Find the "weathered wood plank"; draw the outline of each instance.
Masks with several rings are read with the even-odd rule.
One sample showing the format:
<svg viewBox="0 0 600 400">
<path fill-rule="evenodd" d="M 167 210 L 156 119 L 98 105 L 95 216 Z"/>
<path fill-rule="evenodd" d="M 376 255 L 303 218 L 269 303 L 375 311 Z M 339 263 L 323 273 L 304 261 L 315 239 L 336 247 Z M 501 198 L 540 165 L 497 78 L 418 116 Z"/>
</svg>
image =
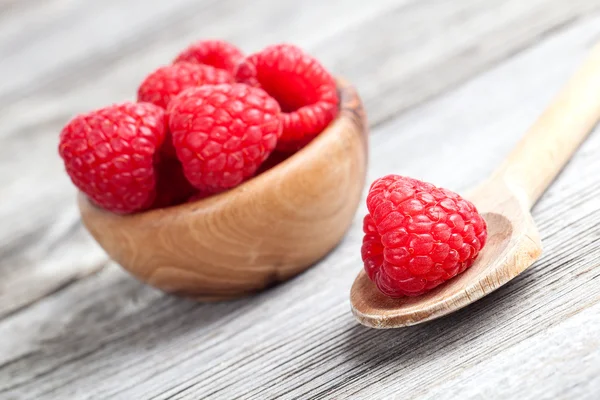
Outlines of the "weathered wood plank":
<svg viewBox="0 0 600 400">
<path fill-rule="evenodd" d="M 456 377 L 440 384 L 424 388 L 419 395 L 428 398 L 488 398 L 492 392 L 495 398 L 514 399 L 555 399 L 559 398 L 588 399 L 596 399 L 600 390 L 600 343 L 597 336 L 600 325 L 600 303 L 580 312 L 572 318 L 537 335 L 526 339 L 503 354 L 492 356 L 483 363 L 459 372 Z M 394 392 L 385 388 L 387 382 L 378 382 L 360 394 L 369 398 L 384 397 Z M 557 386 L 555 391 L 550 392 L 541 385 L 524 385 L 520 377 L 529 376 L 532 381 L 550 382 L 561 376 L 561 387 Z M 538 341 L 543 343 L 548 351 L 540 352 Z M 510 371 L 508 378 L 505 371 Z"/>
<path fill-rule="evenodd" d="M 454 315 L 426 324 L 401 330 L 377 331 L 358 326 L 349 312 L 348 291 L 361 263 L 358 249 L 361 238 L 360 213 L 346 239 L 328 258 L 294 280 L 251 298 L 226 303 L 201 305 L 163 295 L 134 281 L 113 265 L 0 322 L 0 394 L 17 398 L 276 398 L 369 398 L 395 395 L 401 398 L 452 398 L 442 382 L 467 388 L 469 377 L 489 379 L 487 394 L 497 394 L 499 398 L 548 398 L 581 394 L 583 399 L 599 386 L 588 372 L 567 376 L 552 374 L 540 354 L 559 355 L 553 360 L 559 371 L 569 368 L 569 359 L 559 359 L 584 348 L 588 355 L 581 362 L 597 372 L 600 348 L 591 330 L 572 330 L 597 317 L 599 311 L 600 213 L 598 209 L 600 132 L 594 133 L 535 209 L 546 252 L 542 259 L 509 285 Z M 461 191 L 488 174 L 514 144 L 600 34 L 600 18 L 597 14 L 436 100 L 376 129 L 378 134 L 373 136 L 371 178 L 387 173 L 404 173 Z M 537 382 L 522 373 L 526 367 L 544 370 Z M 494 384 L 507 381 L 513 385 L 494 392 Z M 477 399 L 476 388 L 466 394 Z M 519 389 L 526 382 L 531 391 Z M 500 369 L 504 364 L 516 369 Z M 556 342 L 564 347 L 557 352 Z"/>
<path fill-rule="evenodd" d="M 0 230 L 0 316 L 22 308 L 72 281 L 95 271 L 107 260 L 81 229 L 75 227 L 74 192 L 56 155 L 56 136 L 62 125 L 75 113 L 132 97 L 137 84 L 152 67 L 166 62 L 187 42 L 202 36 L 224 37 L 235 41 L 250 51 L 274 41 L 291 41 L 301 44 L 357 85 L 365 99 L 373 125 L 450 87 L 536 40 L 550 31 L 600 6 L 599 0 L 576 0 L 566 3 L 561 0 L 459 0 L 451 4 L 437 0 L 417 1 L 413 0 L 365 2 L 361 0 L 307 1 L 299 9 L 295 0 L 278 1 L 260 0 L 249 6 L 240 0 L 155 2 L 110 0 L 92 4 L 84 0 L 74 0 L 67 3 L 56 1 L 42 2 L 21 18 L 10 18 L 0 25 L 0 51 L 3 55 L 0 74 L 12 78 L 0 82 L 0 118 L 7 129 L 0 131 L 0 181 L 3 197 L 13 201 L 0 209 L 0 219 L 12 229 Z M 60 240 L 61 232 L 56 227 L 73 227 L 72 240 Z M 63 258 L 66 253 L 75 261 L 80 253 L 86 255 L 79 265 Z M 24 290 L 19 282 L 36 282 Z M 36 27 L 30 31 L 22 31 L 22 25 Z M 32 169 L 31 158 L 37 161 Z"/>
<path fill-rule="evenodd" d="M 333 34 L 360 20 L 382 12 L 395 4 L 403 4 L 413 0 L 403 0 L 399 3 L 389 0 L 365 3 L 358 0 L 321 2 L 317 0 L 307 0 L 300 9 L 294 0 L 273 2 L 268 0 L 259 0 L 250 5 L 241 0 L 204 0 L 199 2 L 191 0 L 156 1 L 136 0 L 125 2 L 111 0 L 95 3 L 78 0 L 64 7 L 61 3 L 53 6 L 56 15 L 49 19 L 47 13 L 34 13 L 31 19 L 36 18 L 31 31 L 19 29 L 21 20 L 0 28 L 0 53 L 6 55 L 0 68 L 0 73 L 11 73 L 11 81 L 5 81 L 0 92 L 0 105 L 4 108 L 16 100 L 35 93 L 36 97 L 51 92 L 60 93 L 87 83 L 94 75 L 106 73 L 108 68 L 120 63 L 126 58 L 134 65 L 140 54 L 168 49 L 152 66 L 170 62 L 179 49 L 200 37 L 225 37 L 250 50 L 254 50 L 271 42 L 286 40 L 303 43 Z M 140 79 L 134 79 L 125 88 L 132 94 Z M 153 67 L 142 69 L 142 74 Z M 70 29 L 60 29 L 68 25 Z"/>
<path fill-rule="evenodd" d="M 357 84 L 363 97 L 371 122 L 376 124 L 420 103 L 462 82 L 487 69 L 499 61 L 527 47 L 546 35 L 600 7 L 600 1 L 577 0 L 572 2 L 540 0 L 527 1 L 511 0 L 506 1 L 466 0 L 455 2 L 426 0 L 407 7 L 398 7 L 382 17 L 343 32 L 329 41 L 315 47 L 314 52 L 337 72 L 347 77 Z"/>
<path fill-rule="evenodd" d="M 12 78 L 0 91 L 0 104 L 8 116 L 14 101 L 35 92 L 37 96 L 61 94 L 89 83 L 91 77 L 109 73 L 113 99 L 120 94 L 128 98 L 147 69 L 140 69 L 140 65 L 155 65 L 169 61 L 179 48 L 199 36 L 216 36 L 231 39 L 250 52 L 277 40 L 295 42 L 310 50 L 334 70 L 356 83 L 364 96 L 373 122 L 386 118 L 401 110 L 413 106 L 484 69 L 496 62 L 536 41 L 539 37 L 600 7 L 599 0 L 534 0 L 527 2 L 516 0 L 461 0 L 451 4 L 438 0 L 394 2 L 390 0 L 364 3 L 358 0 L 327 2 L 312 0 L 299 10 L 293 0 L 277 2 L 262 0 L 247 8 L 240 0 L 218 2 L 178 0 L 166 9 L 163 1 L 150 8 L 146 1 L 138 0 L 123 5 L 115 0 L 96 5 L 97 9 L 88 9 L 88 3 L 79 1 L 34 36 L 35 46 L 24 49 L 18 36 L 0 44 L 0 50 L 9 55 L 0 67 L 0 73 L 11 73 Z M 117 67 L 123 64 L 136 67 L 132 75 L 118 77 Z M 67 48 L 63 45 L 79 33 L 87 40 L 74 42 Z M 56 29 L 68 22 L 75 23 L 68 32 Z M 73 105 L 86 106 L 80 103 L 68 102 L 68 113 L 73 113 Z M 38 58 L 49 60 L 43 63 L 31 63 Z M 127 21 L 116 28 L 115 21 Z M 62 57 L 53 57 L 59 51 Z"/>
</svg>

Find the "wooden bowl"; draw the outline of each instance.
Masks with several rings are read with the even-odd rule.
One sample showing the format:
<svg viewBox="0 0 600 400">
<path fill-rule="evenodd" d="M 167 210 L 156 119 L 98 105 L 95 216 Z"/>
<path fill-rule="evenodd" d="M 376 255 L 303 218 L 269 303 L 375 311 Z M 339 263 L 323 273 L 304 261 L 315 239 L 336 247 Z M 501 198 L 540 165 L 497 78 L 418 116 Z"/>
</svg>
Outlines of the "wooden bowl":
<svg viewBox="0 0 600 400">
<path fill-rule="evenodd" d="M 327 129 L 304 148 L 278 165 L 229 191 L 191 203 L 124 216 L 114 214 L 95 207 L 84 194 L 79 194 L 79 207 L 84 225 L 112 259 L 141 281 L 167 292 L 209 301 L 239 297 L 262 289 L 276 282 L 285 280 L 303 271 L 323 257 L 337 245 L 349 227 L 358 206 L 365 180 L 367 157 L 367 124 L 361 101 L 355 90 L 347 83 L 339 81 L 340 113 Z"/>
</svg>

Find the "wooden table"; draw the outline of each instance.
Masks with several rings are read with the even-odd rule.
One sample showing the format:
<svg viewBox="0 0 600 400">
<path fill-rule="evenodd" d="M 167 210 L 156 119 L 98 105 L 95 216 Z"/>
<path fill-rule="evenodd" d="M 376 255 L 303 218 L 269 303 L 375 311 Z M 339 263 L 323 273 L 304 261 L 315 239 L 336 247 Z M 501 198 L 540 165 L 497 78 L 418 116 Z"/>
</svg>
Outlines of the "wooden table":
<svg viewBox="0 0 600 400">
<path fill-rule="evenodd" d="M 362 205 L 346 238 L 326 259 L 293 280 L 252 297 L 218 304 L 199 304 L 165 295 L 137 282 L 111 263 L 82 227 L 75 204 L 75 193 L 56 154 L 59 128 L 76 113 L 133 97 L 138 83 L 152 68 L 169 62 L 177 51 L 195 39 L 214 36 L 232 40 L 249 52 L 273 42 L 296 42 L 356 85 L 364 99 L 372 126 L 369 180 L 390 172 L 409 175 L 461 192 L 491 173 L 600 36 L 600 0 L 285 0 L 172 0 L 168 1 L 2 0 L 0 4 L 0 389 L 1 399 L 264 399 L 277 398 L 598 399 L 600 391 L 600 132 L 593 133 L 534 210 L 546 250 L 541 260 L 508 285 L 462 311 L 436 321 L 406 329 L 379 331 L 359 326 L 349 311 L 348 289 L 361 266 L 360 253 Z"/>
</svg>

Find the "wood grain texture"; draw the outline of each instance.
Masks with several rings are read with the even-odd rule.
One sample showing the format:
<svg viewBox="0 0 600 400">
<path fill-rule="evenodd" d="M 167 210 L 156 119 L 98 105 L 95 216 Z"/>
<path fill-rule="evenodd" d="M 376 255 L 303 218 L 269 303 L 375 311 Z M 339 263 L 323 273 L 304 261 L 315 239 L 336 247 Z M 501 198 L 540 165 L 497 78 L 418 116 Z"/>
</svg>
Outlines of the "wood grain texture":
<svg viewBox="0 0 600 400">
<path fill-rule="evenodd" d="M 573 398 L 594 400 L 600 386 L 598 379 L 600 348 L 596 335 L 600 298 L 600 213 L 598 209 L 600 133 L 596 131 L 583 145 L 565 170 L 533 210 L 546 251 L 542 259 L 505 287 L 451 316 L 403 330 L 377 331 L 358 326 L 349 311 L 348 290 L 359 268 L 362 206 L 345 240 L 326 259 L 296 278 L 251 298 L 218 304 L 198 304 L 168 296 L 135 281 L 113 264 L 0 322 L 0 398 L 154 399 L 211 398 L 280 399 L 309 398 L 455 398 L 458 392 L 465 398 L 534 399 Z M 374 130 L 368 181 L 387 173 L 408 174 L 460 192 L 491 173 L 509 152 L 600 35 L 600 16 L 593 15 L 452 91 Z"/>
<path fill-rule="evenodd" d="M 375 125 L 389 119 L 406 109 L 410 109 L 484 71 L 505 58 L 518 52 L 557 30 L 598 9 L 600 0 L 577 0 L 573 1 L 553 0 L 506 1 L 462 0 L 449 2 L 437 0 L 423 0 L 390 9 L 378 18 L 371 18 L 315 46 L 314 52 L 330 66 L 355 84 L 362 95 L 370 119 Z"/>
<path fill-rule="evenodd" d="M 221 300 L 247 295 L 297 275 L 322 258 L 338 244 L 350 226 L 362 195 L 367 167 L 368 128 L 360 97 L 348 82 L 339 81 L 340 110 L 338 116 L 321 134 L 305 147 L 279 164 L 229 191 L 190 203 L 123 216 L 104 211 L 91 203 L 84 194 L 79 195 L 79 204 L 83 223 L 106 252 L 125 269 L 142 281 L 165 291 L 202 300 Z"/>
<path fill-rule="evenodd" d="M 85 232 L 77 218 L 74 189 L 64 173 L 56 151 L 56 137 L 61 127 L 74 114 L 114 102 L 132 98 L 138 84 L 150 70 L 169 61 L 183 46 L 200 37 L 222 37 L 234 41 L 248 51 L 254 51 L 271 42 L 286 41 L 297 43 L 324 61 L 326 65 L 356 85 L 363 98 L 373 127 L 491 67 L 497 62 L 600 7 L 599 0 L 531 0 L 458 0 L 452 3 L 436 0 L 382 0 L 367 2 L 360 0 L 305 0 L 299 9 L 296 0 L 256 0 L 251 6 L 242 0 L 179 0 L 167 2 L 139 0 L 90 2 L 86 0 L 26 0 L 0 14 L 0 74 L 12 78 L 0 81 L 0 118 L 5 129 L 0 130 L 0 182 L 3 198 L 11 199 L 0 206 L 0 218 L 9 229 L 0 229 L 0 317 L 20 309 L 84 276 L 97 272 L 108 260 Z M 25 289 L 21 282 L 31 282 Z"/>
<path fill-rule="evenodd" d="M 117 0 L 109 0 L 94 4 L 84 0 L 73 0 L 66 3 L 53 0 L 38 9 L 34 7 L 20 19 L 14 18 L 0 27 L 0 52 L 6 56 L 0 68 L 0 73 L 11 73 L 13 79 L 3 82 L 0 97 L 0 105 L 7 106 L 34 93 L 37 97 L 63 93 L 90 83 L 90 77 L 110 75 L 113 88 L 108 94 L 113 97 L 131 97 L 142 78 L 158 65 L 169 63 L 176 54 L 190 42 L 201 37 L 220 37 L 234 41 L 247 51 L 254 51 L 272 42 L 283 41 L 298 42 L 303 45 L 337 33 L 353 23 L 383 12 L 394 4 L 400 5 L 410 2 L 386 0 L 365 4 L 357 0 L 336 0 L 323 3 L 317 0 L 308 0 L 300 10 L 292 0 L 274 2 L 267 0 L 259 0 L 251 5 L 242 0 L 174 0 L 167 3 L 156 0 L 134 0 L 123 3 Z M 40 61 L 35 69 L 28 67 L 33 60 Z M 30 30 L 20 29 L 23 22 L 31 26 Z M 115 81 L 116 75 L 121 77 L 119 85 Z M 62 57 L 53 57 L 58 51 Z M 69 29 L 59 29 L 69 25 Z M 81 40 L 73 40 L 79 35 Z M 120 90 L 113 90 L 124 85 Z M 99 100 L 91 98 L 86 101 Z"/>
</svg>

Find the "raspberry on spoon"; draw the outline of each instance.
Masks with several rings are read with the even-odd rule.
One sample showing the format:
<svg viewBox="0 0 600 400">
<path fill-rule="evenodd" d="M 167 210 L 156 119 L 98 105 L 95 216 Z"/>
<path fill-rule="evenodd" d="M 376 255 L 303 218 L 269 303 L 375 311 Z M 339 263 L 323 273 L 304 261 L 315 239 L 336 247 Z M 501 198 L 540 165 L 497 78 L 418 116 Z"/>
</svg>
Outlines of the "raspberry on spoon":
<svg viewBox="0 0 600 400">
<path fill-rule="evenodd" d="M 461 273 L 471 265 L 484 245 L 487 237 L 486 223 L 473 204 L 453 192 L 414 179 L 396 175 L 388 175 L 377 180 L 372 184 L 367 199 L 368 214 L 364 218 L 364 236 L 362 248 L 362 257 L 366 273 L 382 292 L 391 297 L 413 296 L 420 295 Z"/>
</svg>

